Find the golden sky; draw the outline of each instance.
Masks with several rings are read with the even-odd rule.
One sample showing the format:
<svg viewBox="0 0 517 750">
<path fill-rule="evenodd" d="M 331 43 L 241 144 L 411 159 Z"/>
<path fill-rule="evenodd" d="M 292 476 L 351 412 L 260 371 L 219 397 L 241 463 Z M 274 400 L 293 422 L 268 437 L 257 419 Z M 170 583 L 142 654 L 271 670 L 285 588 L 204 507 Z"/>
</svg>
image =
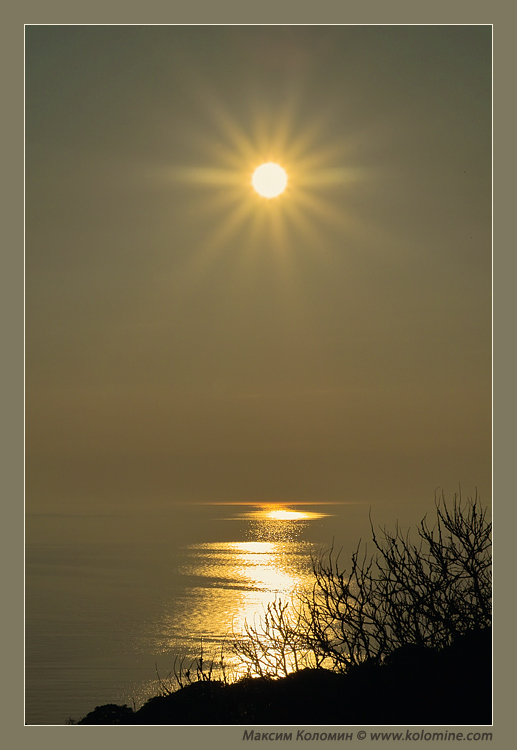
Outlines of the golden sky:
<svg viewBox="0 0 517 750">
<path fill-rule="evenodd" d="M 26 42 L 26 338 L 27 508 L 34 509 L 120 507 L 188 502 L 422 502 L 427 507 L 437 485 L 454 493 L 460 482 L 489 499 L 491 463 L 491 29 L 487 26 L 65 26 L 28 26 Z M 287 190 L 272 201 L 256 195 L 250 181 L 255 167 L 268 160 L 280 163 L 288 174 Z"/>
</svg>

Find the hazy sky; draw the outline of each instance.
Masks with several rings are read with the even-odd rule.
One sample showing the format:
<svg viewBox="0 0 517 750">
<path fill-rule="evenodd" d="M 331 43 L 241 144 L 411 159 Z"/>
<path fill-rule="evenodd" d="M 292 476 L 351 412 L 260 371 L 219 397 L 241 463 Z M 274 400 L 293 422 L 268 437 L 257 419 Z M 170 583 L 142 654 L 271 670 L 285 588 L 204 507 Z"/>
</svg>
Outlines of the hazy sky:
<svg viewBox="0 0 517 750">
<path fill-rule="evenodd" d="M 491 481 L 491 28 L 487 26 L 34 26 L 26 33 L 26 317 L 27 509 L 34 510 L 164 507 L 178 501 L 274 501 L 431 502 L 436 485 L 451 493 L 461 485 L 489 500 Z M 271 202 L 252 192 L 252 169 L 270 159 L 284 165 L 290 177 L 287 192 Z"/>
</svg>

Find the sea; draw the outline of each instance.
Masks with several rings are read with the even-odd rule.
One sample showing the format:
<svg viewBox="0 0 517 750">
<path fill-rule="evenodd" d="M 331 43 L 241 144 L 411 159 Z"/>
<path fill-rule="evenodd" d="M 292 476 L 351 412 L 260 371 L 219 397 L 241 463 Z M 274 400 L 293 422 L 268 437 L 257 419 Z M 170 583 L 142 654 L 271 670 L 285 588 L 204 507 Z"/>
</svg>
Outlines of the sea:
<svg viewBox="0 0 517 750">
<path fill-rule="evenodd" d="M 82 718 L 97 706 L 114 703 L 137 708 L 152 696 L 174 685 L 175 673 L 184 673 L 192 662 L 202 656 L 204 665 L 225 663 L 228 677 L 237 676 L 242 665 L 229 647 L 233 638 L 243 633 L 246 625 L 258 625 L 269 603 L 291 601 L 299 591 L 311 588 L 313 580 L 311 557 L 341 542 L 344 532 L 348 544 L 357 542 L 358 507 L 353 505 L 176 504 L 165 510 L 88 514 L 28 514 L 26 519 L 25 648 L 25 721 L 27 725 L 62 725 Z M 367 510 L 362 505 L 360 518 L 367 521 Z"/>
</svg>

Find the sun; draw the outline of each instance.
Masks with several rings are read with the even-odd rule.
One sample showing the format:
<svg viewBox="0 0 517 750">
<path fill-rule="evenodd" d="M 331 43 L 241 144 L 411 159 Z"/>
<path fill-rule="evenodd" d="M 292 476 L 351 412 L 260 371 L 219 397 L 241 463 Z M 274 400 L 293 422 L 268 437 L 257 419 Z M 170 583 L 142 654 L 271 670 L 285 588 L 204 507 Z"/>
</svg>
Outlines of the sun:
<svg viewBox="0 0 517 750">
<path fill-rule="evenodd" d="M 268 111 L 267 107 L 251 108 L 252 119 L 240 123 L 214 95 L 209 85 L 198 88 L 204 116 L 199 122 L 209 122 L 214 137 L 208 137 L 205 131 L 189 133 L 189 142 L 195 152 L 208 158 L 207 164 L 171 165 L 156 168 L 156 179 L 191 187 L 192 195 L 193 216 L 204 216 L 198 225 L 203 237 L 195 252 L 186 254 L 182 264 L 184 279 L 181 285 L 183 295 L 187 294 L 220 258 L 236 237 L 242 236 L 242 273 L 251 272 L 252 264 L 259 262 L 267 255 L 282 279 L 285 300 L 293 301 L 298 292 L 295 286 L 294 265 L 301 252 L 314 252 L 320 260 L 334 249 L 336 242 L 322 243 L 322 236 L 329 231 L 334 239 L 336 230 L 350 236 L 357 235 L 362 243 L 368 224 L 354 219 L 343 199 L 343 192 L 365 177 L 363 169 L 345 165 L 345 160 L 355 159 L 351 141 L 339 133 L 336 139 L 331 108 L 309 120 L 301 117 L 297 95 L 287 99 L 280 111 Z"/>
<path fill-rule="evenodd" d="M 288 180 L 286 171 L 278 164 L 273 162 L 268 162 L 259 166 L 253 173 L 251 182 L 257 193 L 263 197 L 270 199 L 278 196 L 283 193 L 287 185 Z"/>
</svg>

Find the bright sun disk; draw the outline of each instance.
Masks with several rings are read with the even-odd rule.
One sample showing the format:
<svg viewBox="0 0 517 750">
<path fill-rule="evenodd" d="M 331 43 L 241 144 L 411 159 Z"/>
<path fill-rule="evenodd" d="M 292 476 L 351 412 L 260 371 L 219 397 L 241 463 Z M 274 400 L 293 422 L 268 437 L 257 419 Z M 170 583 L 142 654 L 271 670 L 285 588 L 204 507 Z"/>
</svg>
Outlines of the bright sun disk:
<svg viewBox="0 0 517 750">
<path fill-rule="evenodd" d="M 279 165 L 273 162 L 269 162 L 261 165 L 254 172 L 252 178 L 252 184 L 257 193 L 266 198 L 274 198 L 281 194 L 285 189 L 287 185 L 287 175 L 284 169 Z"/>
</svg>

